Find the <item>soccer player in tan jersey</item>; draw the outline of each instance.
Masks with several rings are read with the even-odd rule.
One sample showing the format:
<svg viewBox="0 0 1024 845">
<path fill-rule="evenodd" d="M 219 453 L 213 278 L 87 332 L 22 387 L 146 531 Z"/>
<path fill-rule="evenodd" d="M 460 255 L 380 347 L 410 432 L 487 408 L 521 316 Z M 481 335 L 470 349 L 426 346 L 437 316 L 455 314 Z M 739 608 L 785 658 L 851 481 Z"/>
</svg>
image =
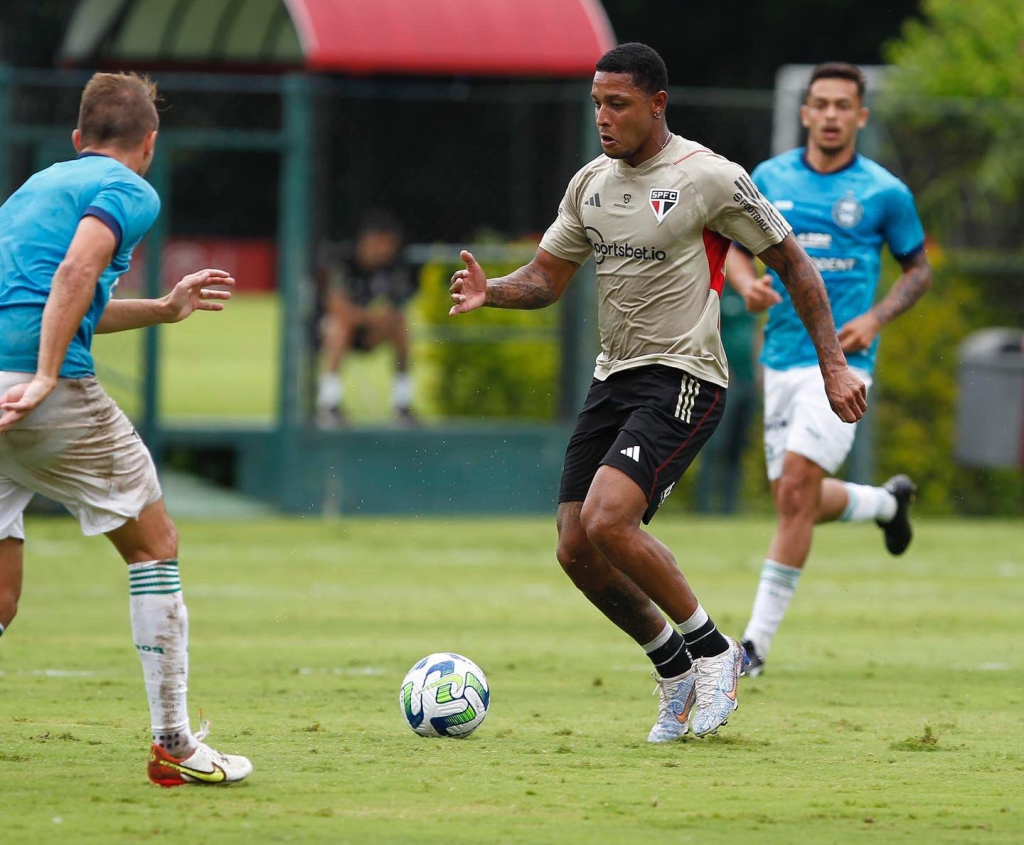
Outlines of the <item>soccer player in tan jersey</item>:
<svg viewBox="0 0 1024 845">
<path fill-rule="evenodd" d="M 716 427 L 724 407 L 728 375 L 718 327 L 724 261 L 731 240 L 739 241 L 779 272 L 816 347 L 828 396 L 837 416 L 854 423 L 866 409 L 865 387 L 848 368 L 840 347 L 822 280 L 782 218 L 751 184 L 743 169 L 693 142 L 672 134 L 665 125 L 668 73 L 660 56 L 647 45 L 632 43 L 613 48 L 598 61 L 591 91 L 603 155 L 582 168 L 571 180 L 555 220 L 530 263 L 504 277 L 489 280 L 469 251 L 461 253 L 467 267 L 451 277 L 452 316 L 484 306 L 529 309 L 547 306 L 559 299 L 576 270 L 593 253 L 597 265 L 601 348 L 593 382 L 567 449 L 559 495 L 557 560 L 580 591 L 616 625 L 640 644 L 656 668 L 661 692 L 659 716 L 648 738 L 652 743 L 679 739 L 690 727 L 697 736 L 716 731 L 736 708 L 737 680 L 745 657 L 738 643 L 720 633 L 691 590 L 669 549 L 639 527 L 649 522 Z"/>
</svg>

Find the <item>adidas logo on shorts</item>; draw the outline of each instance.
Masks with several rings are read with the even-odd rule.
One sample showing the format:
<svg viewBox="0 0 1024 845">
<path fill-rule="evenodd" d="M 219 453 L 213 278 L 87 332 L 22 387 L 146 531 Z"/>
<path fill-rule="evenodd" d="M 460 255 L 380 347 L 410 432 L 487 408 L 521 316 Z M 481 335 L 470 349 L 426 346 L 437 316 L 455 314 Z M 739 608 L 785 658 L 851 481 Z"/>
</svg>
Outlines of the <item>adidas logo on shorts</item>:
<svg viewBox="0 0 1024 845">
<path fill-rule="evenodd" d="M 638 463 L 640 459 L 640 448 L 638 444 L 634 446 L 628 447 L 620 451 L 620 453 L 632 459 Z"/>
</svg>

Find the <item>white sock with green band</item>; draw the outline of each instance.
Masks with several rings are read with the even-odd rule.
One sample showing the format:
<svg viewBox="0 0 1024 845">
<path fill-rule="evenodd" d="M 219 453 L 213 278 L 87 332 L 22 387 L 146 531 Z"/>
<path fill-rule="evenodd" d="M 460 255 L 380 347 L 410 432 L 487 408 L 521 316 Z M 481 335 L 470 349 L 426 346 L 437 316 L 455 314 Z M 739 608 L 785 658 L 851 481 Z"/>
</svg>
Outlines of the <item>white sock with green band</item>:
<svg viewBox="0 0 1024 845">
<path fill-rule="evenodd" d="M 189 755 L 196 742 L 191 733 L 187 709 L 188 635 L 188 618 L 182 595 L 177 560 L 163 560 L 129 564 L 130 611 L 133 639 L 142 664 L 149 703 L 154 743 L 160 745 L 173 756 L 180 758 Z"/>
<path fill-rule="evenodd" d="M 839 517 L 841 521 L 857 521 L 878 520 L 884 523 L 893 519 L 897 513 L 898 504 L 894 495 L 883 488 L 845 482 L 844 486 L 848 496 L 848 502 L 843 512 Z"/>
<path fill-rule="evenodd" d="M 796 589 L 802 570 L 765 558 L 750 620 L 743 635 L 743 639 L 754 643 L 760 657 L 766 657 L 770 649 L 772 640 L 782 621 L 789 603 Z"/>
</svg>

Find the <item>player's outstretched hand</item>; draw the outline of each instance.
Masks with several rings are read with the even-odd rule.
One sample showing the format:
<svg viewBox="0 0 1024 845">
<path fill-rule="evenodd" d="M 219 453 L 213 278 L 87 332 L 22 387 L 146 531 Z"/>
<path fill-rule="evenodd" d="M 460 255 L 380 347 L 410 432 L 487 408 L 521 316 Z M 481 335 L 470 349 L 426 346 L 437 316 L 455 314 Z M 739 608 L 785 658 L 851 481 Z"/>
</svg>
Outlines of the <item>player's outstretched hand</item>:
<svg viewBox="0 0 1024 845">
<path fill-rule="evenodd" d="M 219 311 L 224 309 L 223 300 L 231 299 L 231 292 L 204 287 L 206 285 L 231 286 L 235 285 L 235 279 L 226 271 L 218 269 L 205 269 L 182 278 L 164 298 L 164 304 L 167 310 L 167 317 L 165 322 L 170 323 L 181 321 L 197 310 L 212 311 Z"/>
<path fill-rule="evenodd" d="M 0 432 L 3 432 L 24 418 L 48 397 L 56 385 L 56 380 L 37 376 L 29 381 L 15 385 L 5 392 L 0 398 Z"/>
<path fill-rule="evenodd" d="M 824 376 L 826 394 L 832 409 L 843 422 L 854 423 L 862 418 L 867 408 L 866 389 L 865 385 L 853 372 L 847 365 L 840 369 L 831 371 Z"/>
<path fill-rule="evenodd" d="M 877 317 L 869 311 L 851 320 L 842 327 L 838 334 L 839 340 L 844 353 L 848 353 L 864 351 L 870 347 L 881 328 L 881 323 Z"/>
<path fill-rule="evenodd" d="M 782 301 L 781 296 L 772 288 L 772 279 L 769 274 L 765 274 L 750 283 L 742 292 L 743 297 L 747 310 L 752 313 L 759 313 Z"/>
<path fill-rule="evenodd" d="M 466 269 L 458 271 L 452 275 L 450 291 L 451 299 L 454 304 L 449 312 L 449 317 L 475 310 L 485 304 L 487 279 L 483 270 L 469 251 L 462 250 L 459 257 L 466 263 Z"/>
</svg>

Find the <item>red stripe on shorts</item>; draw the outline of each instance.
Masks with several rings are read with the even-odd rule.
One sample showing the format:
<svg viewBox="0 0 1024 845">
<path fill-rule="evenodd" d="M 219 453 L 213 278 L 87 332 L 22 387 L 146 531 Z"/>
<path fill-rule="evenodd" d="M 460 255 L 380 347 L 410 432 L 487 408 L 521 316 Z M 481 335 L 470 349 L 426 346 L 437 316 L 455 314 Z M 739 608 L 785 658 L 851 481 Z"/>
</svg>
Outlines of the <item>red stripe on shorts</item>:
<svg viewBox="0 0 1024 845">
<path fill-rule="evenodd" d="M 657 480 L 660 473 L 688 444 L 698 432 L 707 418 L 716 407 L 720 397 L 720 389 L 716 389 L 716 394 L 714 399 L 709 408 L 701 418 L 696 426 L 691 433 L 670 456 L 666 461 L 655 470 L 654 477 L 648 499 L 649 503 L 653 498 L 657 485 Z"/>
</svg>

